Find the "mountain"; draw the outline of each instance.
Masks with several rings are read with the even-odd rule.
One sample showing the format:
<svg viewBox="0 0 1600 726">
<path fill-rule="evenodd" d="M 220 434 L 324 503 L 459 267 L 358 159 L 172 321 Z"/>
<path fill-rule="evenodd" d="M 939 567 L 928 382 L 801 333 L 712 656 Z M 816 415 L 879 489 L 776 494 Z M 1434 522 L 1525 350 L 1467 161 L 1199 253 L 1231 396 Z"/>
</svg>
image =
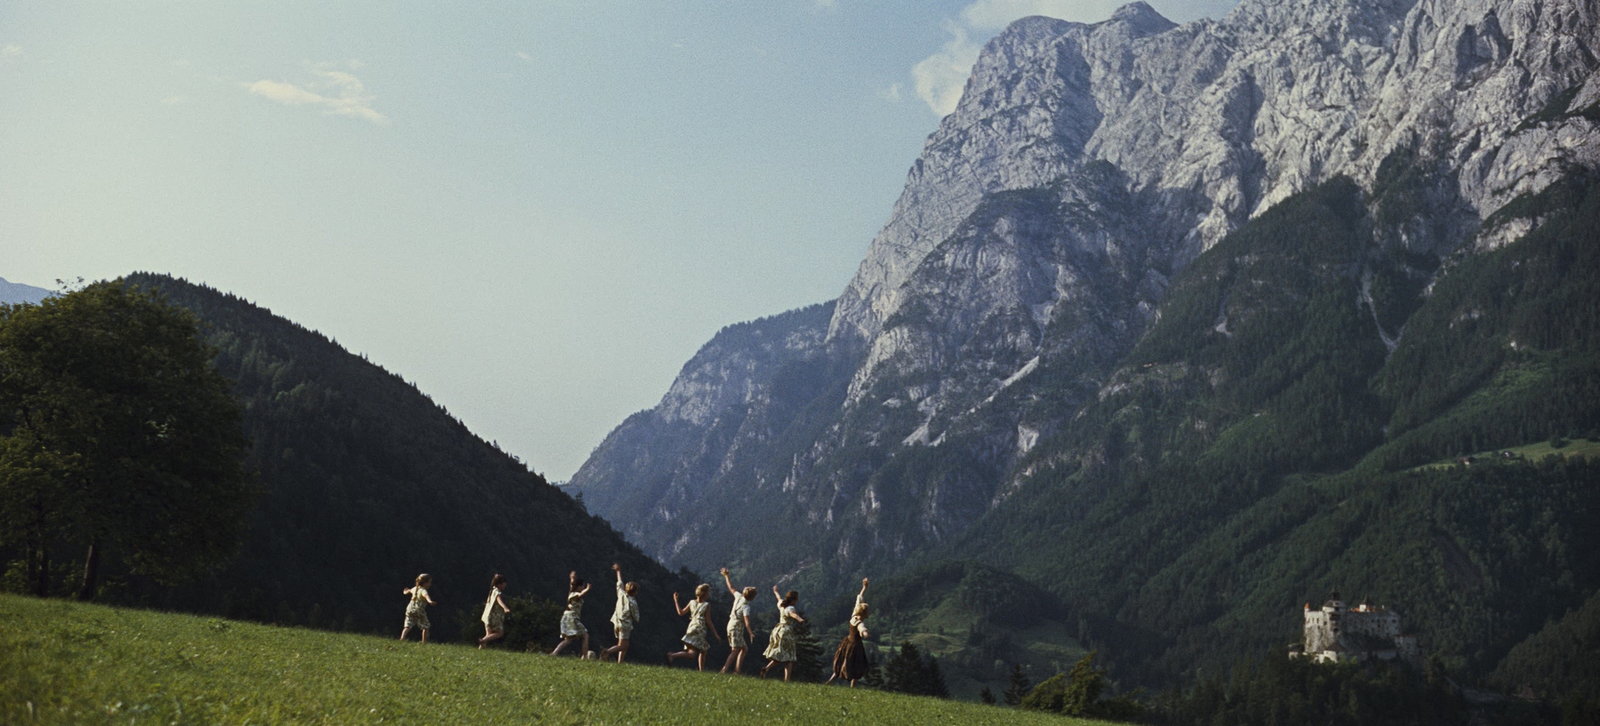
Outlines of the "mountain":
<svg viewBox="0 0 1600 726">
<path fill-rule="evenodd" d="M 1300 604 L 1336 587 L 1363 588 L 1410 613 L 1459 674 L 1485 676 L 1514 644 L 1600 586 L 1592 543 L 1595 469 L 1579 459 L 1458 471 L 1442 463 L 1458 455 L 1600 433 L 1596 301 L 1600 148 L 1600 9 L 1577 0 L 1246 0 L 1224 19 L 1176 26 L 1140 2 L 1093 26 L 1036 17 L 1019 20 L 984 47 L 956 111 L 942 121 L 908 174 L 906 188 L 848 288 L 832 304 L 728 328 L 691 359 L 660 406 L 629 418 L 572 478 L 590 506 L 655 557 L 704 570 L 727 564 L 754 581 L 779 580 L 832 597 L 859 578 L 951 558 L 1012 570 L 1061 597 L 1086 644 L 1104 644 L 1124 676 L 1155 685 L 1293 637 Z M 1487 520 L 1443 502 L 1467 486 L 1474 504 L 1505 515 Z M 1544 542 L 1544 560 L 1508 544 L 1521 538 Z"/>
<path fill-rule="evenodd" d="M 692 585 L 640 552 L 605 523 L 517 459 L 475 436 L 457 419 L 413 385 L 318 334 L 237 297 L 166 276 L 135 273 L 125 282 L 154 292 L 197 316 L 207 341 L 218 349 L 216 367 L 235 382 L 244 407 L 243 425 L 254 446 L 248 460 L 264 491 L 234 563 L 206 581 L 167 589 L 134 577 L 113 578 L 103 597 L 114 603 L 219 614 L 234 618 L 397 634 L 406 600 L 400 592 L 422 571 L 434 576 L 432 622 L 445 639 L 481 636 L 481 631 L 457 633 L 477 620 L 494 573 L 508 577 L 511 596 L 531 594 L 563 602 L 570 569 L 596 583 L 583 617 L 598 646 L 609 643 L 613 561 L 641 585 L 642 623 L 634 651 L 641 659 L 675 645 L 681 627 L 668 602 L 673 588 L 686 593 Z"/>
<path fill-rule="evenodd" d="M 19 283 L 12 283 L 0 277 L 0 304 L 36 303 L 53 294 L 48 290 Z"/>
</svg>

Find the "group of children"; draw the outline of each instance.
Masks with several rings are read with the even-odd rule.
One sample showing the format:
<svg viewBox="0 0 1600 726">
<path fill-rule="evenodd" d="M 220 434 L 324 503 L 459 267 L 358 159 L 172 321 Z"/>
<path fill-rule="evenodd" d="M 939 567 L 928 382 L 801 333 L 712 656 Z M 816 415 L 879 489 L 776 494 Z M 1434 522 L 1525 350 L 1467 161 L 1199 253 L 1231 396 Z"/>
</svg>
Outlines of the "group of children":
<svg viewBox="0 0 1600 726">
<path fill-rule="evenodd" d="M 593 587 L 570 572 L 566 606 L 559 625 L 561 640 L 549 654 L 557 656 L 573 644 L 580 644 L 577 651 L 583 658 L 608 658 L 614 654 L 618 663 L 623 661 L 639 616 L 637 583 L 624 581 L 618 564 L 611 566 L 616 576 L 616 605 L 611 619 L 617 643 L 596 653 L 589 649 L 589 634 L 580 619 L 584 598 Z M 723 640 L 709 621 L 711 585 L 701 584 L 695 588 L 694 599 L 684 604 L 676 591 L 672 595 L 677 615 L 690 617 L 688 627 L 682 639 L 685 649 L 667 654 L 668 666 L 680 658 L 694 658 L 698 669 L 704 671 L 706 655 L 712 649 L 708 636 Z M 792 590 L 783 595 L 773 585 L 779 616 L 763 655 L 769 661 L 760 671 L 762 678 L 776 665 L 782 668 L 785 682 L 790 679 L 797 656 L 798 634 L 793 625 L 806 622 L 795 607 L 799 594 Z M 846 635 L 836 650 L 830 683 L 837 679 L 847 680 L 852 687 L 866 674 L 869 664 L 862 640 L 868 636 L 865 622 L 870 610 L 864 600 L 868 580 L 863 578 Z M 737 589 L 732 585 L 727 567 L 720 570 L 726 588 L 733 598 L 733 606 L 725 630 L 731 651 L 720 672 L 741 672 L 746 653 L 754 639 L 749 613 L 759 590 L 753 587 Z M 485 634 L 478 642 L 478 648 L 505 636 L 505 618 L 511 611 L 504 598 L 507 579 L 496 573 L 482 613 Z M 414 586 L 401 591 L 409 597 L 401 639 L 405 640 L 413 628 L 419 629 L 424 644 L 431 626 L 427 616 L 427 606 L 436 604 L 429 595 L 430 575 L 418 575 Z"/>
</svg>

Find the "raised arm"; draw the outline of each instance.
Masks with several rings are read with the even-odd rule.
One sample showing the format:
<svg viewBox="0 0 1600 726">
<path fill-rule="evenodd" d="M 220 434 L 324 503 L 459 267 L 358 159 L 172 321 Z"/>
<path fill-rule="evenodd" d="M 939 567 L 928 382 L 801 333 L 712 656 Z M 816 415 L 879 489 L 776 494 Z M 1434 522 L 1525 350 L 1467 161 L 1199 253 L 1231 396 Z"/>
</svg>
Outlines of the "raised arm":
<svg viewBox="0 0 1600 726">
<path fill-rule="evenodd" d="M 586 596 L 593 587 L 593 583 L 590 582 L 585 584 L 584 588 L 578 593 L 580 597 Z"/>
<path fill-rule="evenodd" d="M 612 564 L 612 568 L 616 574 L 616 581 L 618 585 L 623 585 L 623 577 L 620 572 L 620 565 L 616 563 Z"/>
<path fill-rule="evenodd" d="M 673 594 L 673 599 L 676 611 L 679 616 L 687 615 L 689 611 L 688 608 L 680 603 L 679 593 L 675 592 Z"/>
<path fill-rule="evenodd" d="M 868 578 L 863 578 L 862 582 L 862 586 L 857 598 L 857 602 L 859 603 L 863 601 L 869 582 Z"/>
<path fill-rule="evenodd" d="M 783 597 L 780 593 L 777 586 L 773 584 L 772 591 L 781 608 L 781 606 Z"/>
<path fill-rule="evenodd" d="M 728 568 L 722 567 L 720 569 L 720 573 L 724 579 L 725 585 L 729 593 L 736 597 L 740 594 L 732 587 Z"/>
</svg>

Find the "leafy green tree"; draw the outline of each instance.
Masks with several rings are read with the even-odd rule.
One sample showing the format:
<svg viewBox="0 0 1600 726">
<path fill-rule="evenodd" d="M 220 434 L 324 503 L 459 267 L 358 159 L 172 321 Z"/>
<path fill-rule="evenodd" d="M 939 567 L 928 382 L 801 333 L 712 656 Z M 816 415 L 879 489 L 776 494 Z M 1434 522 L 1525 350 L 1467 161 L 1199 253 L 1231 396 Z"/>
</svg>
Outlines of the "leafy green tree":
<svg viewBox="0 0 1600 726">
<path fill-rule="evenodd" d="M 0 515 L 9 525 L 0 536 L 20 541 L 34 594 L 48 595 L 51 551 L 58 546 L 83 547 L 83 567 L 77 595 L 84 600 L 96 596 L 102 562 L 115 556 L 131 571 L 167 584 L 196 578 L 229 560 L 237 548 L 256 489 L 242 462 L 249 446 L 240 426 L 241 412 L 229 382 L 211 366 L 216 350 L 202 342 L 193 314 L 117 282 L 103 282 L 32 305 L 0 307 L 0 428 L 5 434 L 0 451 Z"/>
<path fill-rule="evenodd" d="M 1023 698 L 1020 705 L 1023 709 L 1043 711 L 1076 717 L 1091 717 L 1121 720 L 1133 720 L 1142 715 L 1143 709 L 1134 699 L 1124 697 L 1101 699 L 1107 685 L 1107 670 L 1093 665 L 1097 652 L 1090 652 L 1081 658 L 1068 674 L 1057 674 L 1041 683 Z"/>
<path fill-rule="evenodd" d="M 980 690 L 979 697 L 981 702 L 988 705 L 995 705 L 997 700 L 992 691 L 988 685 L 984 685 Z"/>
</svg>

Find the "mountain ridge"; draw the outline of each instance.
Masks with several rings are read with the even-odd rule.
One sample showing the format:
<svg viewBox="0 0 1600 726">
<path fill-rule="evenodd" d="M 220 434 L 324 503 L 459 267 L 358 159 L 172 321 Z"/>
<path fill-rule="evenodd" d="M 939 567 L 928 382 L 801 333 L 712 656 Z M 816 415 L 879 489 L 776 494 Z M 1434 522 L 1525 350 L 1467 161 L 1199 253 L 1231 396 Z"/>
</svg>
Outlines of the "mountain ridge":
<svg viewBox="0 0 1600 726">
<path fill-rule="evenodd" d="M 1047 523 L 1036 553 L 1060 559 L 1050 539 L 1111 527 L 1114 515 L 1171 531 L 1148 534 L 1152 571 L 1129 571 L 1128 578 L 1156 577 L 1171 555 L 1284 491 L 1297 511 L 1319 511 L 1316 490 L 1290 486 L 1301 479 L 1336 476 L 1367 458 L 1444 457 L 1467 424 L 1505 440 L 1498 425 L 1445 404 L 1517 398 L 1552 406 L 1549 426 L 1519 422 L 1521 436 L 1549 437 L 1556 420 L 1584 431 L 1593 412 L 1527 388 L 1503 388 L 1524 365 L 1569 389 L 1585 370 L 1586 338 L 1565 340 L 1549 361 L 1530 363 L 1458 340 L 1433 295 L 1452 274 L 1520 275 L 1486 264 L 1502 251 L 1539 268 L 1586 238 L 1570 227 L 1600 163 L 1600 12 L 1575 2 L 1384 0 L 1247 0 L 1221 21 L 1164 24 L 1136 5 L 1095 26 L 1034 17 L 1018 21 L 984 47 L 957 110 L 944 119 L 909 172 L 905 190 L 835 309 L 800 387 L 755 431 L 706 424 L 675 429 L 675 438 L 603 443 L 591 461 L 650 460 L 623 477 L 586 463 L 572 482 L 647 552 L 697 569 L 721 566 L 835 595 L 855 578 L 942 556 L 1018 567 L 1132 644 L 1143 674 L 1158 681 L 1177 671 L 1151 666 L 1148 644 L 1177 636 L 1137 616 L 1140 586 L 1110 587 L 1129 609 L 1085 591 L 1089 571 L 1039 565 L 1011 548 L 1026 538 L 1018 522 Z M 1429 402 L 1395 387 L 1389 376 L 1473 345 L 1481 362 L 1444 391 L 1414 378 Z M 719 400 L 735 418 L 793 363 L 749 367 Z M 678 498 L 625 497 L 659 478 L 693 480 Z M 1193 497 L 1199 518 L 1180 524 L 1155 495 Z M 1029 519 L 1010 501 L 1027 490 L 1062 516 Z M 1528 292 L 1534 310 L 1569 282 Z M 1206 491 L 1180 492 L 1185 475 L 1205 482 Z M 1569 236 L 1552 248 L 1545 227 Z M 707 402 L 719 386 L 698 380 Z"/>
</svg>

